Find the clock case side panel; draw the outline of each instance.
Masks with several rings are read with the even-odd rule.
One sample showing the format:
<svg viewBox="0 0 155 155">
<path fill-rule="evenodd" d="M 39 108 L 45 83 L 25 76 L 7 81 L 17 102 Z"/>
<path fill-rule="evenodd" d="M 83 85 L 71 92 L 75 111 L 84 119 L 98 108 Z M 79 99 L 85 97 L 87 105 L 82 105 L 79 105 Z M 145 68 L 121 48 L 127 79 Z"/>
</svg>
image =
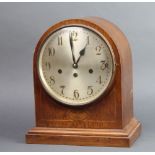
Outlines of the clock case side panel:
<svg viewBox="0 0 155 155">
<path fill-rule="evenodd" d="M 40 123 L 43 117 L 41 116 L 43 115 L 42 108 L 42 88 L 40 84 L 40 81 L 37 70 L 37 64 L 38 60 L 36 59 L 38 59 L 37 55 L 38 55 L 39 46 L 37 46 L 41 43 L 39 41 L 38 44 L 35 49 L 33 60 L 33 72 L 34 90 L 35 106 L 35 112 L 36 126 L 42 125 Z"/>
<path fill-rule="evenodd" d="M 109 35 L 115 44 L 118 51 L 119 56 L 120 60 L 121 79 L 121 98 L 122 116 L 122 126 L 124 127 L 130 122 L 133 117 L 133 84 L 132 59 L 132 55 L 128 41 L 126 37 L 122 31 L 115 25 L 108 21 L 102 18 L 98 17 L 88 17 L 86 19 L 92 22 L 94 22 L 96 23 L 104 29 Z M 117 64 L 116 65 L 117 67 Z"/>
</svg>

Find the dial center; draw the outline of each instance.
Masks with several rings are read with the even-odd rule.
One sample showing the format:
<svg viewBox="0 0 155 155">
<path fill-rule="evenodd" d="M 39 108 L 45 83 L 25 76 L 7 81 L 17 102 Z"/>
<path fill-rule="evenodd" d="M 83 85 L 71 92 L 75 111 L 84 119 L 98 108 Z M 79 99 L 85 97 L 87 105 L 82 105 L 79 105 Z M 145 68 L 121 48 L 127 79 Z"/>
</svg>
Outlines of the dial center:
<svg viewBox="0 0 155 155">
<path fill-rule="evenodd" d="M 78 68 L 78 64 L 76 63 L 74 63 L 73 66 L 74 69 L 77 69 Z"/>
</svg>

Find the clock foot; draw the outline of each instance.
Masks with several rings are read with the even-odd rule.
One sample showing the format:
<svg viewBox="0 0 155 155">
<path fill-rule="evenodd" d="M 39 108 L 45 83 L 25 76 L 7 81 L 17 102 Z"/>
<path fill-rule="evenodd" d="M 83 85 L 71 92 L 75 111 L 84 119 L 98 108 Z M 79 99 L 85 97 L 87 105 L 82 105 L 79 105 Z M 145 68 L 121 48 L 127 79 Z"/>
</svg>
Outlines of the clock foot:
<svg viewBox="0 0 155 155">
<path fill-rule="evenodd" d="M 36 127 L 32 129 L 27 133 L 26 138 L 26 142 L 29 144 L 60 144 L 65 145 L 63 144 L 70 145 L 74 145 L 93 146 L 105 146 L 124 147 L 130 147 L 140 134 L 141 129 L 141 125 L 136 119 L 132 119 L 128 125 L 125 128 L 121 129 L 90 129 L 60 128 L 52 128 L 40 127 Z"/>
</svg>

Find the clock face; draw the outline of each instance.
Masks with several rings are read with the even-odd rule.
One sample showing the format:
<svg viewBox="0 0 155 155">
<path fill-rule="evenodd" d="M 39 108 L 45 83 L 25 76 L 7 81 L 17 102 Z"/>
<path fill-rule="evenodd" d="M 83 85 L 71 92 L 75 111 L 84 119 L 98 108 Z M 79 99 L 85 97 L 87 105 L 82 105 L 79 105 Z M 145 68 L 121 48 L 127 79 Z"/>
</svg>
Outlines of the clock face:
<svg viewBox="0 0 155 155">
<path fill-rule="evenodd" d="M 38 70 L 40 79 L 43 86 L 50 96 L 62 103 L 75 106 L 88 104 L 92 102 L 104 94 L 111 84 L 113 78 L 114 72 L 114 58 L 113 54 L 112 49 L 109 44 L 104 37 L 92 30 L 85 27 L 77 26 L 68 26 L 60 29 L 51 34 L 46 40 L 42 46 L 40 52 L 38 62 Z"/>
</svg>

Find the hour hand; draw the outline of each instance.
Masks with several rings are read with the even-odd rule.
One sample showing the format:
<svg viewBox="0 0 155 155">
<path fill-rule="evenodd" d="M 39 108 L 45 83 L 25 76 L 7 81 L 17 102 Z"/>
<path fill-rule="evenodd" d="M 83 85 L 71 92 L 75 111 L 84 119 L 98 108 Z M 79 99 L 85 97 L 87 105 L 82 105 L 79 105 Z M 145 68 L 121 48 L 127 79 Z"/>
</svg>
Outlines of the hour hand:
<svg viewBox="0 0 155 155">
<path fill-rule="evenodd" d="M 75 63 L 74 48 L 72 35 L 70 32 L 69 36 L 69 40 L 72 54 L 73 63 Z"/>
<path fill-rule="evenodd" d="M 77 65 L 80 60 L 81 56 L 84 56 L 87 45 L 87 43 L 84 48 L 79 52 L 80 55 L 76 63 Z"/>
</svg>

